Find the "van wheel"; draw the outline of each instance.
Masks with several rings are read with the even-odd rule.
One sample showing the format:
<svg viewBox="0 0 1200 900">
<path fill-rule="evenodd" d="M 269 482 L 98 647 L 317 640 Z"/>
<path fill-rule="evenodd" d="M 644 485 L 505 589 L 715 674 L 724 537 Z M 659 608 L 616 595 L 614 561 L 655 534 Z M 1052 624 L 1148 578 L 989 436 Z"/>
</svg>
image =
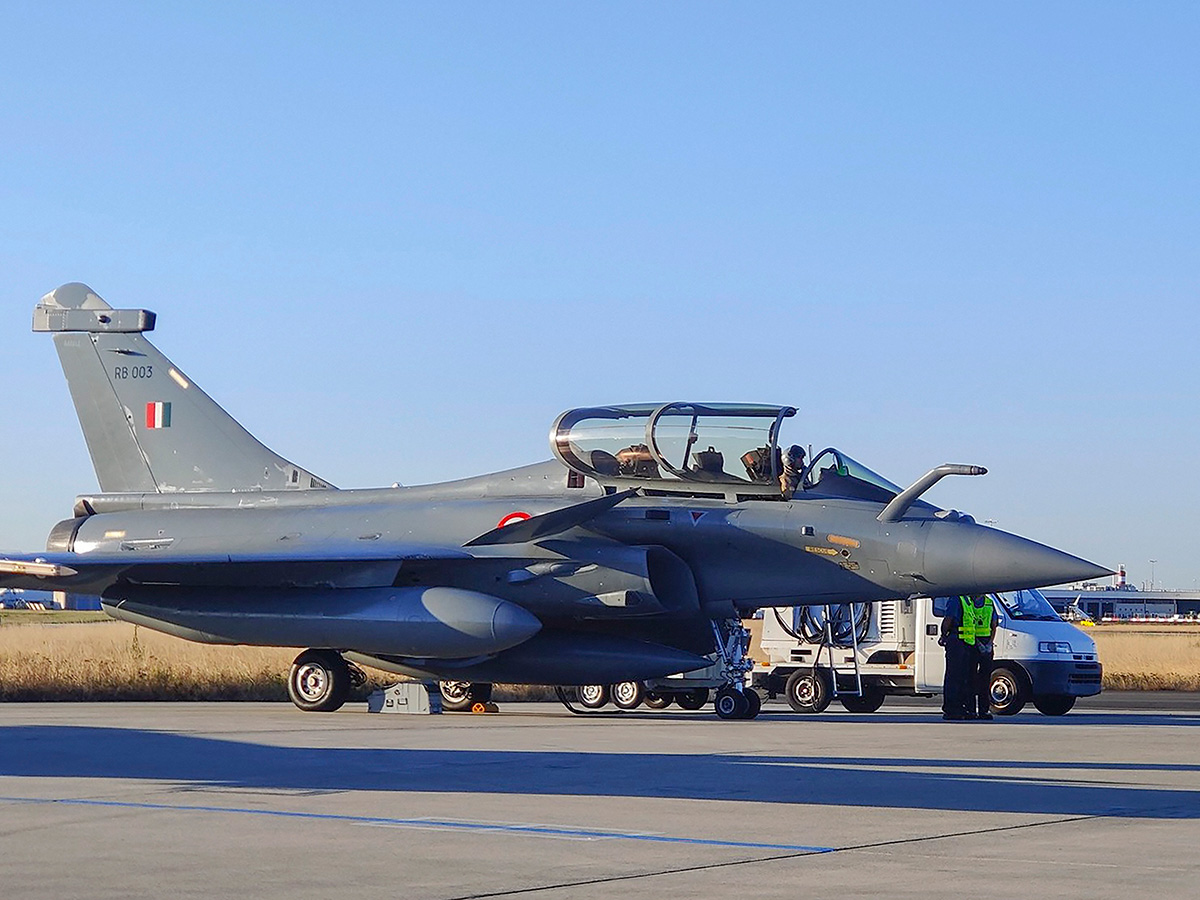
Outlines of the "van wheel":
<svg viewBox="0 0 1200 900">
<path fill-rule="evenodd" d="M 675 693 L 674 697 L 675 701 L 680 708 L 687 710 L 700 710 L 707 704 L 709 697 L 709 690 L 706 688 L 695 688 Z"/>
<path fill-rule="evenodd" d="M 622 709 L 631 710 L 641 705 L 645 694 L 645 690 L 641 682 L 630 681 L 614 684 L 611 688 L 611 695 L 614 705 Z"/>
<path fill-rule="evenodd" d="M 877 686 L 864 684 L 862 688 L 862 696 L 843 695 L 838 698 L 843 707 L 848 711 L 854 713 L 872 713 L 877 711 L 883 704 L 886 696 L 883 690 Z"/>
<path fill-rule="evenodd" d="M 991 711 L 998 715 L 1014 715 L 1020 712 L 1029 700 L 1031 692 L 1024 674 L 1005 667 L 998 667 L 993 670 L 990 683 Z"/>
<path fill-rule="evenodd" d="M 827 670 L 823 669 L 803 670 L 794 671 L 786 682 L 785 693 L 788 702 L 793 711 L 800 713 L 813 714 L 825 711 L 832 700 L 832 680 Z"/>
<path fill-rule="evenodd" d="M 605 685 L 583 685 L 578 688 L 578 702 L 584 707 L 590 709 L 600 709 L 609 702 L 609 688 Z"/>
<path fill-rule="evenodd" d="M 1069 712 L 1075 704 L 1076 697 L 1069 695 L 1035 695 L 1032 699 L 1034 706 L 1043 714 L 1049 716 L 1062 716 Z"/>
<path fill-rule="evenodd" d="M 325 712 L 337 710 L 346 702 L 351 691 L 351 679 L 349 666 L 337 651 L 324 649 L 311 649 L 300 653 L 291 666 L 287 685 L 289 696 L 293 703 L 303 711 Z"/>
</svg>

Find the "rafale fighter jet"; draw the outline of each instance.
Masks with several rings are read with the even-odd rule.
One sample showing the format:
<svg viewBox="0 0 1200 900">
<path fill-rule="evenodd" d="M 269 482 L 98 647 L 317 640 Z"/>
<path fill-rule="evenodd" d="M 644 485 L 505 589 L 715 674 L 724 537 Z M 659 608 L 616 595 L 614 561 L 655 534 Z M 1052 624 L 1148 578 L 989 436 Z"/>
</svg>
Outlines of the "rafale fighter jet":
<svg viewBox="0 0 1200 900">
<path fill-rule="evenodd" d="M 739 618 L 760 607 L 861 602 L 920 594 L 952 595 L 1021 589 L 1101 576 L 1106 569 L 919 499 L 941 476 L 985 474 L 981 467 L 942 464 L 903 490 L 832 447 L 815 454 L 780 443 L 780 431 L 796 409 L 769 405 L 679 402 L 575 409 L 560 415 L 549 432 L 553 461 L 430 486 L 342 490 L 261 445 L 145 338 L 156 317 L 146 310 L 116 310 L 78 282 L 46 294 L 34 310 L 34 330 L 52 332 L 102 491 L 77 497 L 73 516 L 53 527 L 44 553 L 2 555 L 0 585 L 99 595 L 108 614 L 193 641 L 305 648 L 289 675 L 290 696 L 302 710 L 331 710 L 343 704 L 363 664 L 393 673 L 483 686 L 494 681 L 563 685 L 602 684 L 654 678 L 723 663 L 727 683 L 716 698 L 722 718 L 752 717 L 759 705 L 744 686 L 746 637 Z"/>
</svg>

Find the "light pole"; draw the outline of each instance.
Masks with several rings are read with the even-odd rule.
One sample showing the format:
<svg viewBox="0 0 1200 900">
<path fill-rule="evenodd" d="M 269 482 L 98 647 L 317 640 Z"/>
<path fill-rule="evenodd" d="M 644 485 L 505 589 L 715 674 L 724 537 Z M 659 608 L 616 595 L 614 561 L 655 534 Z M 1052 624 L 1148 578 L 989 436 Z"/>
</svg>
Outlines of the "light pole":
<svg viewBox="0 0 1200 900">
<path fill-rule="evenodd" d="M 1154 576 L 1154 567 L 1157 561 L 1154 559 L 1150 559 L 1149 562 L 1151 566 L 1151 578 L 1149 587 L 1150 591 L 1154 591 L 1154 585 L 1155 581 Z M 1143 618 L 1147 618 L 1147 600 L 1144 596 L 1143 601 Z"/>
</svg>

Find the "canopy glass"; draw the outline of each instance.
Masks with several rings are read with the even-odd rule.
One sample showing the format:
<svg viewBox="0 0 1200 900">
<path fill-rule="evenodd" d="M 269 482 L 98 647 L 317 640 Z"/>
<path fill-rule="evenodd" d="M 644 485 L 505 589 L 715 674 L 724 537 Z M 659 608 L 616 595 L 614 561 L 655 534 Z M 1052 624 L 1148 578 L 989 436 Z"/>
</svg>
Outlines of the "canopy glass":
<svg viewBox="0 0 1200 900">
<path fill-rule="evenodd" d="M 586 408 L 562 413 L 551 431 L 551 445 L 556 456 L 570 468 L 604 482 L 627 481 L 677 486 L 694 485 L 728 486 L 742 493 L 778 493 L 781 464 L 777 444 L 780 422 L 796 413 L 794 408 L 769 405 L 672 403 Z"/>
</svg>

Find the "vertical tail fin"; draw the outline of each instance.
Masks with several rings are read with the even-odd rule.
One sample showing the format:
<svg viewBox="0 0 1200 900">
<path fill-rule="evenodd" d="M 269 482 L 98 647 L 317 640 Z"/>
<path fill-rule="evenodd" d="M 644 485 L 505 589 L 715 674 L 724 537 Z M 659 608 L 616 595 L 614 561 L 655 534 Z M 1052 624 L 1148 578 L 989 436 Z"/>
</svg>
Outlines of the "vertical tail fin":
<svg viewBox="0 0 1200 900">
<path fill-rule="evenodd" d="M 142 335 L 155 327 L 155 314 L 144 310 L 115 310 L 85 285 L 73 282 L 44 295 L 34 311 L 33 330 L 54 332 L 54 341 L 101 488 L 104 492 L 149 492 L 326 489 L 331 485 L 266 448 L 193 383 Z"/>
</svg>

